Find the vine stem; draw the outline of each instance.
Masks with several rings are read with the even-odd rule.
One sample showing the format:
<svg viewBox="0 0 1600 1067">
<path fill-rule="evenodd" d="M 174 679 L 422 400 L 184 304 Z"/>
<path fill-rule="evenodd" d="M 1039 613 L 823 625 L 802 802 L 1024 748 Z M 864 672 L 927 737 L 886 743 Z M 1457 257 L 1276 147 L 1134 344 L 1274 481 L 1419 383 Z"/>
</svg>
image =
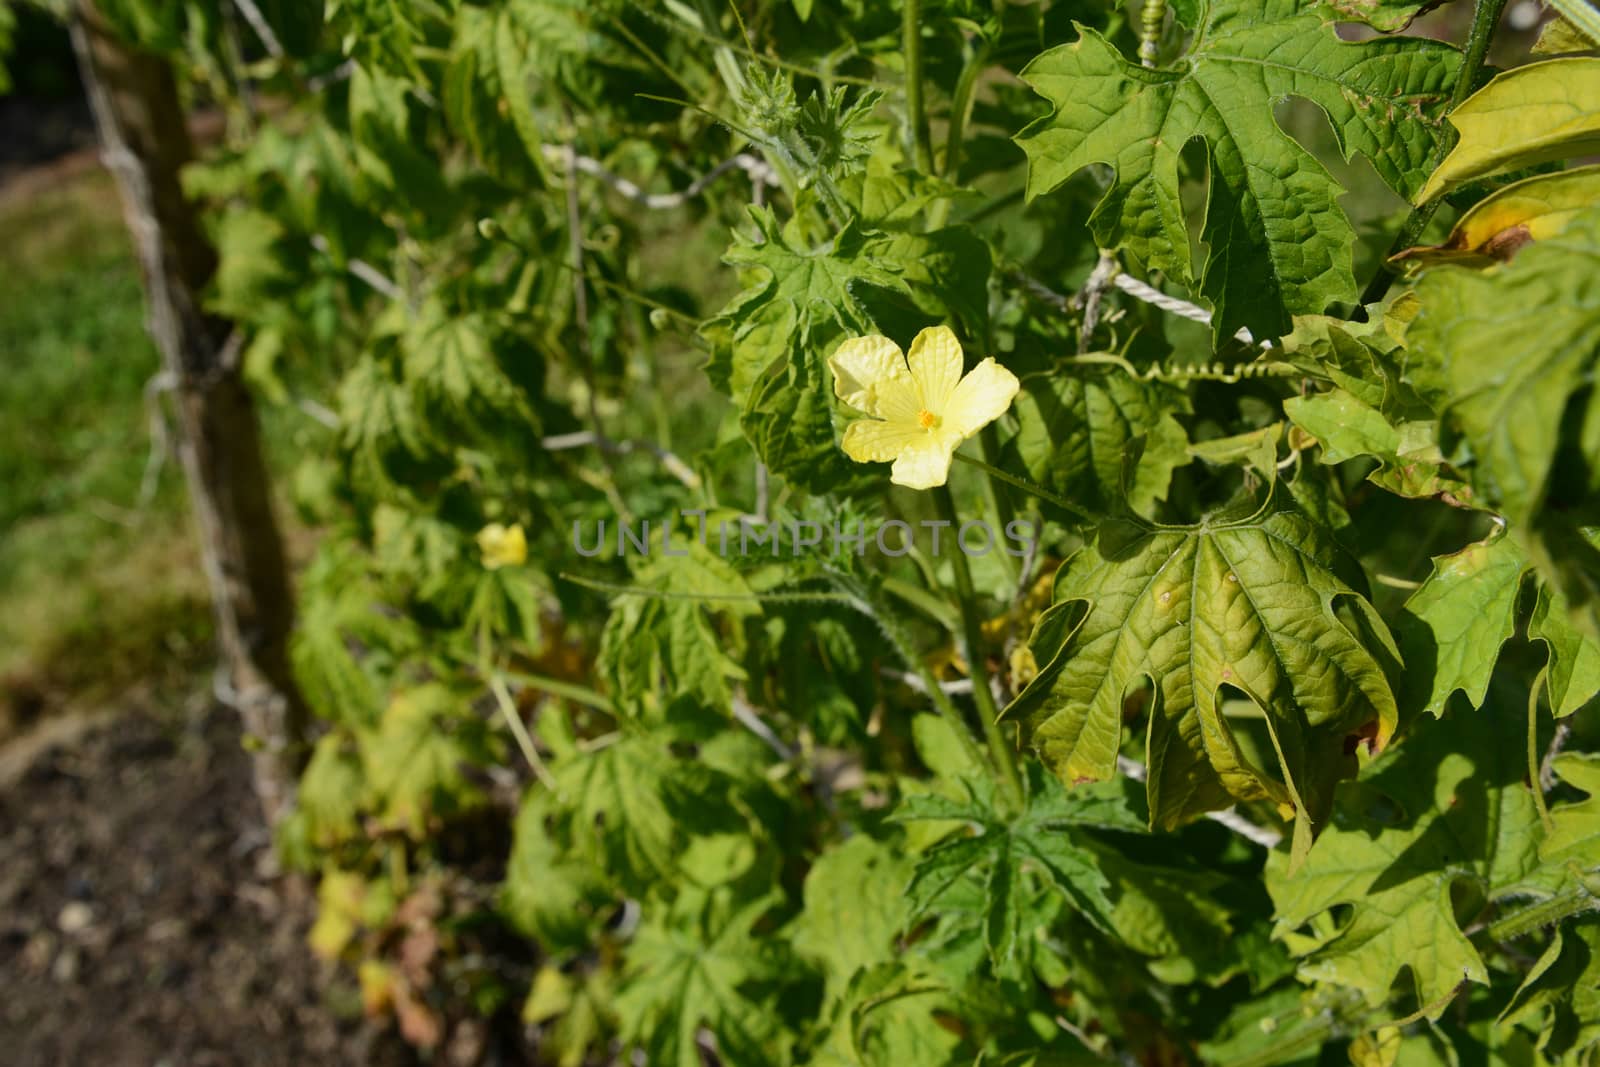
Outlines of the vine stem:
<svg viewBox="0 0 1600 1067">
<path fill-rule="evenodd" d="M 1451 94 L 1447 116 L 1465 101 L 1483 68 L 1494 33 L 1508 0 L 1477 0 L 1462 65 Z M 1359 299 L 1364 306 L 1382 301 L 1399 273 L 1389 262 L 1390 258 L 1417 243 L 1442 201 L 1437 197 L 1427 203 L 1414 208 L 1387 253 L 1376 274 Z M 1435 170 L 1454 146 L 1458 136 L 1453 126 L 1446 123 L 1444 134 L 1430 159 L 1429 172 Z"/>
<path fill-rule="evenodd" d="M 540 756 L 521 718 L 515 702 L 506 685 L 503 676 L 497 671 L 491 671 L 488 676 L 489 686 L 504 721 L 535 776 L 545 787 L 553 792 L 558 791 L 558 785 Z"/>
<path fill-rule="evenodd" d="M 953 458 L 981 470 L 992 477 L 1063 509 L 1087 522 L 1098 524 L 1102 519 L 1078 505 L 1028 480 L 1012 474 L 975 457 L 957 452 Z"/>
<path fill-rule="evenodd" d="M 1540 819 L 1547 834 L 1554 830 L 1554 824 L 1544 794 L 1541 772 L 1540 754 L 1537 743 L 1539 698 L 1542 690 L 1547 686 L 1548 668 L 1543 668 L 1536 677 L 1531 687 L 1527 705 L 1527 753 L 1529 785 Z"/>
<path fill-rule="evenodd" d="M 950 726 L 969 761 L 980 768 L 985 762 L 982 750 L 978 746 L 964 717 L 921 656 L 917 654 L 894 613 L 882 602 L 881 595 L 871 588 L 859 589 L 859 595 L 851 597 L 867 617 L 873 620 L 888 639 L 896 655 L 920 683 L 916 687 L 925 692 L 932 700 L 938 713 Z"/>
<path fill-rule="evenodd" d="M 1145 0 L 1141 11 L 1140 40 L 1138 52 L 1141 64 L 1144 68 L 1154 68 L 1158 57 L 1160 40 L 1167 11 L 1167 0 Z"/>
<path fill-rule="evenodd" d="M 902 47 L 905 66 L 905 85 L 908 131 L 908 146 L 920 170 L 924 173 L 932 174 L 931 140 L 926 120 L 923 92 L 923 63 L 921 33 L 921 0 L 903 0 Z"/>
<path fill-rule="evenodd" d="M 974 586 L 965 554 L 958 548 L 951 557 L 962 621 L 963 644 L 973 685 L 973 695 L 991 757 L 1001 777 L 1004 788 L 1016 810 L 1021 810 L 1024 800 L 1022 784 L 1013 752 L 998 721 L 1000 713 L 991 687 L 981 641 L 981 628 Z M 948 485 L 934 488 L 933 497 L 940 516 L 952 529 L 959 529 L 959 519 Z"/>
</svg>

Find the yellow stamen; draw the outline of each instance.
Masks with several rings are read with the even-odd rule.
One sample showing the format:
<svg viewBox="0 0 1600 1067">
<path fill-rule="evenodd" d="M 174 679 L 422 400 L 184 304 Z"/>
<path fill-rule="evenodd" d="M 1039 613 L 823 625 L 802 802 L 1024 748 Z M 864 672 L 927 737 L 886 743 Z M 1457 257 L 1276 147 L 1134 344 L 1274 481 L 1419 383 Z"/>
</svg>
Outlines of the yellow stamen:
<svg viewBox="0 0 1600 1067">
<path fill-rule="evenodd" d="M 938 427 L 941 421 L 940 417 L 925 409 L 918 411 L 917 419 L 918 423 L 922 428 L 931 430 Z"/>
</svg>

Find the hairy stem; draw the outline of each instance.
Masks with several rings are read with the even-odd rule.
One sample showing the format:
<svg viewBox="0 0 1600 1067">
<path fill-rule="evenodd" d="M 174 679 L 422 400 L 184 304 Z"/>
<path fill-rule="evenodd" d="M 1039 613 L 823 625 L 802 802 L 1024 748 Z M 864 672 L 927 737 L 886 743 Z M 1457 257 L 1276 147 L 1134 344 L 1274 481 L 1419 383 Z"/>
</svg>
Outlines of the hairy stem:
<svg viewBox="0 0 1600 1067">
<path fill-rule="evenodd" d="M 1000 480 L 1036 497 L 1063 509 L 1089 523 L 1098 523 L 1100 518 L 1074 503 L 1026 479 L 1009 473 L 980 459 L 957 452 L 954 459 L 984 471 L 992 478 Z"/>
<path fill-rule="evenodd" d="M 903 0 L 902 44 L 905 67 L 905 82 L 908 134 L 908 149 L 920 170 L 925 173 L 932 173 L 931 141 L 926 119 L 923 92 L 923 64 L 921 34 L 921 0 Z"/>
<path fill-rule="evenodd" d="M 922 688 L 932 700 L 939 715 L 948 723 L 970 761 L 976 766 L 983 766 L 985 762 L 982 750 L 978 747 L 967 722 L 922 657 L 918 655 L 893 611 L 882 600 L 881 595 L 875 590 L 868 588 L 860 591 L 869 615 L 888 639 L 896 655 L 920 682 Z"/>
<path fill-rule="evenodd" d="M 976 44 L 960 75 L 952 101 L 946 155 L 943 164 L 943 174 L 952 181 L 956 181 L 960 164 L 966 124 L 970 119 L 979 77 L 987 65 L 991 47 L 988 39 L 983 39 Z"/>
<path fill-rule="evenodd" d="M 1022 785 L 1013 752 L 999 723 L 999 711 L 991 688 L 981 640 L 981 627 L 973 582 L 965 555 L 959 548 L 951 556 L 962 620 L 963 644 L 973 684 L 973 694 L 989 751 L 1011 801 L 1020 809 L 1023 799 Z M 932 491 L 941 518 L 953 529 L 959 529 L 959 519 L 948 486 L 939 486 Z"/>
<path fill-rule="evenodd" d="M 1451 95 L 1449 111 L 1453 112 L 1471 93 L 1485 62 L 1494 33 L 1508 0 L 1477 0 L 1462 65 Z M 1442 200 L 1435 198 L 1427 203 L 1414 208 L 1379 266 L 1378 271 L 1360 298 L 1363 305 L 1369 305 L 1382 300 L 1399 274 L 1389 261 L 1391 257 L 1417 244 Z M 1429 171 L 1435 170 L 1453 147 L 1458 136 L 1453 126 L 1447 125 L 1430 162 Z"/>
</svg>

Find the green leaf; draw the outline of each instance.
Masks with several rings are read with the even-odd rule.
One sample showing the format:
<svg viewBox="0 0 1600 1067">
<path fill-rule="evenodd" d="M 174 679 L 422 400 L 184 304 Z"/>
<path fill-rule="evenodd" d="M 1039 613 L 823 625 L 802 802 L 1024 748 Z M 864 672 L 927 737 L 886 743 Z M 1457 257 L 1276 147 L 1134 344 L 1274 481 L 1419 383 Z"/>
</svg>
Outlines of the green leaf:
<svg viewBox="0 0 1600 1067">
<path fill-rule="evenodd" d="M 419 410 L 440 438 L 477 438 L 496 428 L 515 427 L 537 433 L 537 424 L 526 397 L 498 362 L 494 349 L 510 347 L 496 335 L 486 315 L 447 316 L 437 304 L 429 304 L 419 313 L 416 324 L 402 337 L 405 379 L 414 391 Z"/>
<path fill-rule="evenodd" d="M 1385 33 L 1392 33 L 1406 28 L 1420 12 L 1436 6 L 1443 0 L 1321 0 L 1322 5 L 1341 21 L 1359 22 Z"/>
<path fill-rule="evenodd" d="M 1325 14 L 1290 0 L 1208 0 L 1199 4 L 1194 46 L 1170 69 L 1145 69 L 1127 60 L 1100 33 L 1080 25 L 1080 41 L 1044 52 L 1023 71 L 1023 78 L 1051 104 L 1052 112 L 1017 137 L 1029 157 L 1029 195 L 1048 193 L 1090 163 L 1110 164 L 1116 180 L 1090 221 L 1102 247 L 1125 249 L 1154 269 L 1197 282 L 1216 309 L 1213 327 L 1219 339 L 1247 326 L 1258 338 L 1286 334 L 1293 314 L 1321 312 L 1327 304 L 1356 297 L 1351 250 L 1356 235 L 1337 200 L 1345 191 L 1323 166 L 1276 123 L 1273 106 L 1290 95 L 1310 99 L 1328 115 L 1344 155 L 1363 154 L 1392 188 L 1407 196 L 1419 186 L 1438 136 L 1438 119 L 1461 59 L 1453 49 L 1433 42 L 1395 38 L 1357 44 L 1340 42 Z M 1201 272 L 1192 268 L 1189 233 L 1179 194 L 1179 155 L 1192 139 L 1202 139 L 1209 149 L 1210 189 L 1202 237 L 1211 251 Z"/>
<path fill-rule="evenodd" d="M 12 48 L 15 25 L 15 16 L 9 5 L 0 6 L 0 94 L 10 93 L 12 85 L 4 63 Z"/>
<path fill-rule="evenodd" d="M 998 809 L 994 783 L 985 778 L 962 780 L 967 796 L 960 802 L 934 793 L 908 796 L 895 812 L 896 820 L 954 822 L 966 825 L 972 831 L 943 839 L 919 859 L 906 890 L 908 919 L 913 920 L 937 905 L 948 891 L 967 878 L 976 878 L 984 888 L 983 938 L 996 975 L 1019 975 L 1033 932 L 1023 927 L 1031 893 L 1029 872 L 1093 924 L 1107 929 L 1113 906 L 1094 854 L 1074 834 L 1074 828 L 1107 824 L 1106 796 L 1069 794 L 1049 776 L 1031 773 L 1029 795 L 1023 811 L 1014 815 Z M 1125 828 L 1129 821 L 1122 817 L 1117 828 Z"/>
<path fill-rule="evenodd" d="M 703 1062 L 697 1041 L 702 1026 L 714 1034 L 721 1059 L 731 1064 L 768 1064 L 779 1067 L 789 1061 L 782 1022 L 770 1001 L 749 998 L 750 983 L 775 980 L 779 975 L 770 940 L 755 935 L 751 929 L 775 904 L 773 897 L 763 897 L 735 907 L 718 896 L 706 898 L 694 893 L 684 895 L 670 910 L 644 921 L 628 950 L 626 980 L 615 1001 L 624 1041 L 644 1051 L 650 1064 L 662 1067 L 701 1067 Z"/>
<path fill-rule="evenodd" d="M 647 735 L 625 737 L 560 766 L 555 773 L 563 794 L 572 798 L 575 820 L 572 831 L 575 840 L 594 839 L 604 860 L 604 869 L 627 887 L 643 887 L 672 878 L 685 835 L 674 821 L 668 795 L 675 764 L 664 742 Z"/>
<path fill-rule="evenodd" d="M 906 920 L 907 905 L 903 892 L 911 875 L 910 863 L 893 848 L 864 834 L 858 834 L 820 856 L 807 875 L 804 886 L 804 910 L 793 928 L 792 942 L 797 953 L 825 964 L 830 998 L 842 997 L 856 972 L 893 959 L 896 939 Z"/>
<path fill-rule="evenodd" d="M 1333 1032 L 1336 1018 L 1315 996 L 1297 988 L 1283 988 L 1235 1006 L 1218 1029 L 1200 1048 L 1204 1061 L 1222 1067 L 1270 1067 L 1277 1064 L 1315 1063 L 1315 1056 Z"/>
<path fill-rule="evenodd" d="M 399 209 L 412 216 L 426 219 L 450 198 L 449 189 L 437 159 L 431 158 L 412 134 L 408 94 L 413 88 L 406 80 L 359 63 L 352 68 L 348 97 L 349 121 L 359 167 Z"/>
<path fill-rule="evenodd" d="M 1588 918 L 1557 929 L 1543 955 L 1534 964 L 1498 1019 L 1501 1024 L 1529 1023 L 1539 1036 L 1539 1047 L 1549 1063 L 1575 1053 L 1572 1059 L 1559 1062 L 1583 1062 L 1581 1054 L 1600 1043 L 1600 920 Z"/>
<path fill-rule="evenodd" d="M 908 166 L 901 150 L 898 131 L 887 131 L 875 145 L 863 165 L 846 169 L 837 180 L 841 193 L 858 212 L 862 224 L 873 229 L 914 230 L 925 212 L 936 202 L 960 198 L 977 200 L 977 193 L 936 177 L 925 175 Z"/>
<path fill-rule="evenodd" d="M 1573 627 L 1563 595 L 1542 583 L 1528 625 L 1528 639 L 1544 642 L 1548 652 L 1546 682 L 1548 698 L 1554 715 L 1558 718 L 1573 714 L 1600 692 L 1600 645 Z"/>
<path fill-rule="evenodd" d="M 1592 105 L 1600 93 L 1600 58 L 1576 57 L 1536 62 L 1501 73 L 1449 114 L 1450 123 L 1461 133 L 1458 142 L 1417 195 L 1416 201 L 1421 204 L 1463 183 L 1551 161 L 1594 154 L 1600 147 L 1600 114 Z"/>
<path fill-rule="evenodd" d="M 738 644 L 725 632 L 740 619 L 759 614 L 753 592 L 737 571 L 707 546 L 680 531 L 671 536 L 671 553 L 666 552 L 668 539 L 658 537 L 650 542 L 654 552 L 633 576 L 640 592 L 619 595 L 603 632 L 597 665 L 610 684 L 614 701 L 629 714 L 641 715 L 667 697 L 691 695 L 708 708 L 726 709 L 731 701 L 730 683 L 744 678 L 744 671 L 728 652 Z M 728 621 L 723 629 L 714 623 L 712 612 Z"/>
<path fill-rule="evenodd" d="M 1228 889 L 1238 890 L 1217 872 L 1186 866 L 1165 866 L 1131 861 L 1123 855 L 1106 850 L 1101 859 L 1101 867 L 1115 887 L 1115 907 L 1109 919 L 1121 944 L 1152 959 L 1149 966 L 1165 983 L 1180 984 L 1203 978 L 1217 982 L 1238 969 L 1238 957 L 1230 951 L 1238 931 L 1233 930 L 1229 910 L 1217 899 Z"/>
<path fill-rule="evenodd" d="M 357 835 L 366 784 L 359 759 L 352 753 L 349 737 L 341 732 L 330 732 L 319 739 L 297 786 L 295 797 L 297 807 L 305 816 L 307 833 L 316 848 L 330 849 Z"/>
<path fill-rule="evenodd" d="M 581 850 L 573 846 L 571 822 L 553 796 L 538 789 L 529 791 L 518 810 L 513 829 L 513 843 L 498 901 L 501 910 L 514 926 L 550 952 L 580 952 L 590 944 L 612 901 L 599 866 L 586 862 Z M 604 808 L 608 814 L 617 809 Z"/>
<path fill-rule="evenodd" d="M 1114 368 L 1106 373 L 1071 374 L 1063 372 L 1026 376 L 1013 407 L 1019 430 L 1008 445 L 1034 481 L 1098 514 L 1113 511 L 1123 499 L 1125 458 L 1137 440 L 1143 444 L 1132 482 L 1127 488 L 1127 506 L 1137 513 L 1148 513 L 1166 494 L 1173 470 L 1189 463 L 1187 434 L 1174 416 L 1189 409 L 1187 398 L 1180 390 L 1162 383 L 1142 382 Z"/>
<path fill-rule="evenodd" d="M 772 364 L 767 374 L 752 384 L 739 424 L 763 464 L 774 474 L 812 493 L 843 491 L 875 480 L 869 469 L 850 461 L 839 446 L 833 422 L 834 399 L 830 377 L 821 360 L 808 359 L 809 345 L 803 340 L 807 331 L 803 325 L 797 327 L 789 359 Z"/>
<path fill-rule="evenodd" d="M 1567 785 L 1588 795 L 1583 799 L 1560 804 L 1552 808 L 1548 831 L 1538 846 L 1539 868 L 1531 871 L 1521 888 L 1531 890 L 1530 895 L 1554 896 L 1563 892 L 1573 893 L 1581 899 L 1576 910 L 1591 910 L 1600 904 L 1600 885 L 1592 876 L 1600 867 L 1600 755 L 1568 752 L 1559 755 L 1552 763 L 1556 775 Z"/>
<path fill-rule="evenodd" d="M 1335 465 L 1357 456 L 1373 456 L 1380 464 L 1366 476 L 1370 482 L 1398 495 L 1409 497 L 1441 496 L 1454 505 L 1467 505 L 1474 499 L 1471 487 L 1448 465 L 1440 447 L 1438 419 L 1433 403 L 1436 386 L 1429 373 L 1434 369 L 1398 346 L 1380 323 L 1358 324 L 1320 316 L 1297 317 L 1295 333 L 1283 340 L 1286 356 L 1296 367 L 1337 387 L 1331 391 L 1289 398 L 1283 403 L 1286 415 L 1321 446 L 1321 461 Z"/>
<path fill-rule="evenodd" d="M 971 338 L 984 338 L 989 332 L 989 282 L 992 270 L 990 246 L 970 228 L 954 226 L 927 233 L 897 233 L 875 242 L 875 253 L 898 266 L 898 279 L 893 287 L 859 283 L 854 290 L 882 333 L 909 339 L 931 320 L 951 319 L 958 331 Z"/>
<path fill-rule="evenodd" d="M 1108 523 L 1056 573 L 1054 604 L 1039 618 L 1030 644 L 1041 671 L 1004 714 L 1024 723 L 1032 747 L 1063 782 L 1098 781 L 1113 776 L 1122 734 L 1124 698 L 1147 678 L 1154 687 L 1147 730 L 1149 808 L 1152 825 L 1169 829 L 1197 814 L 1262 797 L 1296 808 L 1306 830 L 1324 821 L 1335 781 L 1354 768 L 1345 745 L 1363 730 L 1380 749 L 1396 727 L 1396 705 L 1380 663 L 1335 611 L 1343 602 L 1365 623 L 1363 629 L 1393 654 L 1387 629 L 1353 583 L 1365 580 L 1327 533 L 1297 512 L 1276 489 L 1259 508 L 1222 512 L 1193 527 L 1163 527 L 1130 517 Z M 1283 780 L 1254 765 L 1221 710 L 1223 687 L 1232 687 L 1260 706 Z"/>
<path fill-rule="evenodd" d="M 1364 769 L 1358 782 L 1341 786 L 1334 821 L 1316 842 L 1300 872 L 1290 874 L 1285 855 L 1269 855 L 1266 881 L 1277 911 L 1278 933 L 1302 957 L 1301 977 L 1359 990 L 1373 1006 L 1384 1002 L 1401 971 L 1409 969 L 1420 1008 L 1436 1020 L 1462 981 L 1488 984 L 1486 964 L 1463 931 L 1483 902 L 1510 892 L 1535 865 L 1540 817 L 1524 784 L 1525 762 L 1521 714 L 1456 715 L 1446 722 L 1423 718 L 1403 741 Z M 1333 908 L 1349 908 L 1349 919 L 1338 924 L 1318 926 Z M 1296 932 L 1312 923 L 1313 937 Z"/>
<path fill-rule="evenodd" d="M 1516 628 L 1519 595 L 1531 566 L 1515 539 L 1501 535 L 1434 559 L 1431 576 L 1407 599 L 1398 629 L 1408 677 L 1418 707 L 1441 716 L 1452 693 L 1463 690 L 1473 708 L 1481 707 L 1502 646 Z"/>
<path fill-rule="evenodd" d="M 214 239 L 219 258 L 218 267 L 213 279 L 214 294 L 208 304 L 219 314 L 227 317 L 248 319 L 257 312 L 273 290 L 292 276 L 284 263 L 278 244 L 286 234 L 284 226 L 269 214 L 254 209 L 228 211 L 218 222 Z"/>
<path fill-rule="evenodd" d="M 393 667 L 394 658 L 414 650 L 420 638 L 414 621 L 383 608 L 384 597 L 368 571 L 365 560 L 348 546 L 331 539 L 325 542 L 301 579 L 302 594 L 296 628 L 291 640 L 290 654 L 297 681 L 309 704 L 321 717 L 349 727 L 367 726 L 379 719 L 384 702 L 383 679 Z"/>
<path fill-rule="evenodd" d="M 723 261 L 741 270 L 752 286 L 736 296 L 703 328 L 714 350 L 706 370 L 713 383 L 741 402 L 760 376 L 789 355 L 798 324 L 836 325 L 835 336 L 846 330 L 861 331 L 870 321 L 857 300 L 855 286 L 865 283 L 906 294 L 895 263 L 883 254 L 882 241 L 865 236 L 852 222 L 822 246 L 808 247 L 797 227 L 781 228 L 770 209 L 750 208 L 750 216 L 758 232 L 752 237 L 738 231 Z"/>
<path fill-rule="evenodd" d="M 1556 16 L 1545 23 L 1530 51 L 1535 55 L 1559 55 L 1567 53 L 1591 51 L 1600 45 L 1600 12 L 1587 0 L 1551 0 L 1550 7 L 1554 8 Z"/>
<path fill-rule="evenodd" d="M 442 82 L 442 101 L 445 115 L 491 174 L 511 186 L 531 185 L 542 167 L 541 144 L 529 97 L 528 46 L 512 13 L 504 8 L 493 10 L 466 4 L 458 8 L 451 58 Z"/>
<path fill-rule="evenodd" d="M 931 973 L 927 962 L 912 957 L 857 972 L 839 1001 L 823 1046 L 814 1060 L 816 1067 L 889 1067 L 914 1064 L 920 1067 L 951 1067 L 972 1061 L 970 1055 L 963 1061 L 957 1054 L 963 1042 L 946 1023 L 962 1006 L 939 975 Z"/>
<path fill-rule="evenodd" d="M 339 387 L 340 443 L 350 466 L 352 480 L 361 491 L 375 496 L 393 492 L 407 479 L 429 469 L 418 461 L 437 460 L 440 446 L 419 418 L 411 391 L 397 375 L 392 361 L 371 354 L 363 356 L 344 378 Z"/>
<path fill-rule="evenodd" d="M 1340 389 L 1284 400 L 1284 413 L 1320 445 L 1322 463 L 1337 464 L 1358 456 L 1372 456 L 1380 462 L 1378 468 L 1367 475 L 1369 481 L 1389 491 L 1408 498 L 1446 496 L 1455 503 L 1472 499 L 1471 488 L 1448 468 L 1438 444 L 1437 424 L 1430 420 L 1392 424 L 1379 410 L 1368 406 L 1353 395 Z"/>
</svg>

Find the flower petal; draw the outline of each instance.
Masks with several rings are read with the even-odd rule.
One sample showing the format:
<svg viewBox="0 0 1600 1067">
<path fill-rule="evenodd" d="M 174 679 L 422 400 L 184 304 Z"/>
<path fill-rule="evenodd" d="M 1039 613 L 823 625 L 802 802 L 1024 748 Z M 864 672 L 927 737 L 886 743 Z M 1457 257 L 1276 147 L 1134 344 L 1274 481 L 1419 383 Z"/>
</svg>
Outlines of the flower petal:
<svg viewBox="0 0 1600 1067">
<path fill-rule="evenodd" d="M 845 404 L 872 415 L 879 415 L 878 396 L 885 385 L 898 382 L 904 387 L 909 387 L 911 379 L 904 355 L 893 341 L 880 335 L 849 338 L 838 347 L 827 362 L 833 374 L 835 392 Z"/>
<path fill-rule="evenodd" d="M 901 451 L 891 470 L 891 482 L 920 491 L 945 484 L 955 448 L 961 439 L 952 433 L 926 434 L 920 441 Z"/>
<path fill-rule="evenodd" d="M 841 445 L 846 454 L 857 462 L 885 462 L 896 459 L 906 450 L 924 445 L 930 437 L 929 433 L 914 423 L 892 422 L 877 420 L 857 420 L 846 428 Z"/>
<path fill-rule="evenodd" d="M 945 414 L 949 399 L 961 378 L 963 363 L 962 347 L 953 332 L 947 327 L 942 325 L 921 330 L 913 341 L 907 358 L 911 374 L 919 386 L 922 408 L 941 416 Z"/>
<path fill-rule="evenodd" d="M 1019 389 L 1019 382 L 1015 375 L 991 358 L 986 358 L 959 382 L 954 390 L 944 413 L 944 425 L 960 435 L 962 439 L 970 437 L 1009 408 Z"/>
</svg>

